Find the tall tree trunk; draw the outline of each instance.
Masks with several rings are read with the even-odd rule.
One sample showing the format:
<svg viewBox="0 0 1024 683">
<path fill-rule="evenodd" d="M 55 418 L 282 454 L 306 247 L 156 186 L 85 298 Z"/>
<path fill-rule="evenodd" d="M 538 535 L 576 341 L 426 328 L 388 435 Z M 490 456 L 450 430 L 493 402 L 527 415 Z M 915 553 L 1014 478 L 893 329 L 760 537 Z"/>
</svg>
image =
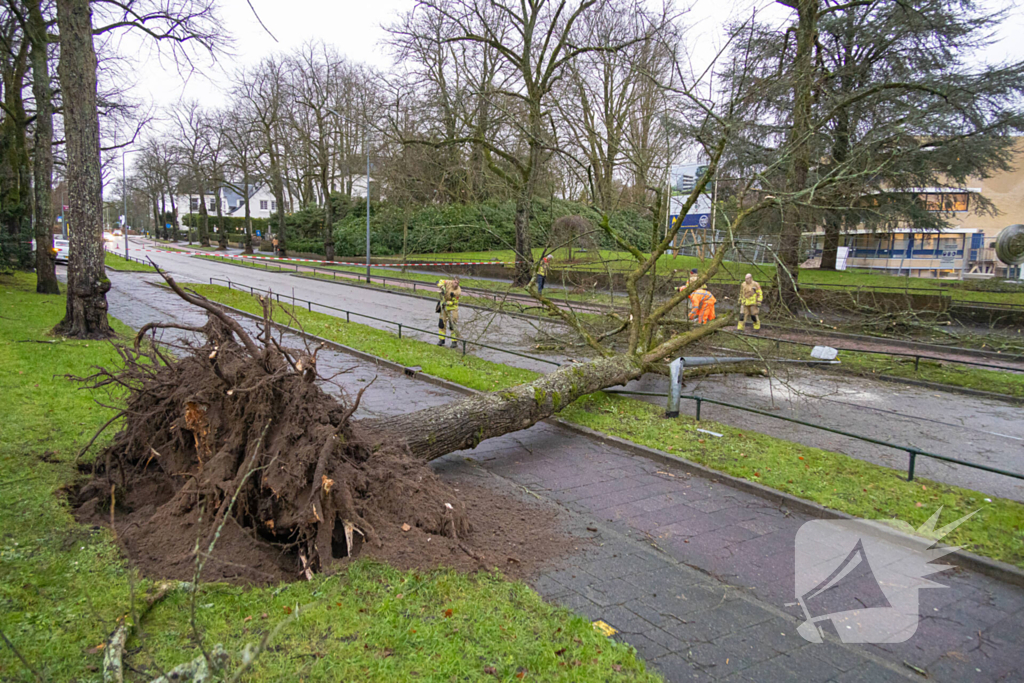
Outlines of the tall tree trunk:
<svg viewBox="0 0 1024 683">
<path fill-rule="evenodd" d="M 216 198 L 217 228 L 218 232 L 218 245 L 220 249 L 227 250 L 228 248 L 228 234 L 225 228 L 220 194 L 219 189 Z"/>
<path fill-rule="evenodd" d="M 793 117 L 787 145 L 790 161 L 787 177 L 787 192 L 793 194 L 806 189 L 812 153 L 811 135 L 812 131 L 812 89 L 815 75 L 813 57 L 820 6 L 820 0 L 795 0 L 798 17 L 796 36 L 797 47 L 793 65 L 794 91 Z M 786 306 L 794 306 L 797 302 L 797 282 L 799 265 L 801 233 L 809 227 L 809 210 L 791 201 L 784 209 L 779 253 L 780 265 L 777 276 L 780 298 Z"/>
<path fill-rule="evenodd" d="M 245 225 L 244 250 L 244 254 L 253 254 L 252 239 L 252 225 L 250 209 L 250 197 L 249 180 L 247 171 L 243 179 L 244 185 L 244 212 L 245 216 L 244 221 Z"/>
<path fill-rule="evenodd" d="M 284 181 L 279 163 L 279 159 L 272 149 L 270 153 L 271 158 L 270 163 L 273 182 L 273 191 L 277 205 L 277 227 L 276 234 L 278 242 L 277 249 L 277 256 L 281 258 L 286 257 L 286 236 L 284 194 Z"/>
<path fill-rule="evenodd" d="M 178 217 L 175 199 L 172 191 L 168 188 L 171 204 L 172 222 L 171 220 L 172 225 L 170 239 L 173 242 L 177 242 L 179 238 L 179 232 Z"/>
<path fill-rule="evenodd" d="M 154 222 L 153 234 L 155 238 L 157 236 L 161 233 L 161 227 L 162 223 L 161 219 L 159 199 L 155 194 L 152 198 L 152 202 Z"/>
<path fill-rule="evenodd" d="M 840 236 L 845 219 L 841 212 L 833 210 L 826 213 L 824 229 L 825 233 L 820 269 L 835 271 L 836 267 Z M 841 168 L 849 158 L 850 146 L 850 115 L 847 107 L 841 107 L 835 117 L 835 128 L 832 154 L 833 166 Z M 852 13 L 847 13 L 848 28 L 844 48 L 844 69 L 839 79 L 840 89 L 839 97 L 844 97 L 853 90 L 852 77 L 849 72 L 854 60 L 855 33 Z"/>
<path fill-rule="evenodd" d="M 160 205 L 160 220 L 156 229 L 156 234 L 158 239 L 168 239 L 166 224 L 167 213 L 166 208 L 166 199 L 161 190 Z"/>
<path fill-rule="evenodd" d="M 400 437 L 416 456 L 429 461 L 455 451 L 474 447 L 484 440 L 526 428 L 552 415 L 582 396 L 607 387 L 620 385 L 643 375 L 645 369 L 642 360 L 637 356 L 623 354 L 579 364 L 566 365 L 532 382 L 501 391 L 474 396 L 444 405 L 391 417 L 360 420 L 355 424 L 369 442 L 382 442 Z"/>
<path fill-rule="evenodd" d="M 32 42 L 30 56 L 32 68 L 33 93 L 36 103 L 36 117 L 34 135 L 33 169 L 34 179 L 37 292 L 44 294 L 59 294 L 59 284 L 56 277 L 53 244 L 52 187 L 53 161 L 53 112 L 48 55 L 48 41 L 45 21 L 42 14 L 40 0 L 28 0 L 27 38 Z"/>
<path fill-rule="evenodd" d="M 532 277 L 533 264 L 530 225 L 532 214 L 532 202 L 543 149 L 541 121 L 541 114 L 538 107 L 531 110 L 529 128 L 529 156 L 525 170 L 521 173 L 522 183 L 516 202 L 514 222 L 515 232 L 515 258 L 514 285 L 525 286 Z"/>
<path fill-rule="evenodd" d="M 107 304 L 105 296 L 111 285 L 105 275 L 102 230 L 102 187 L 97 100 L 97 60 L 94 48 L 89 0 L 57 0 L 57 17 L 60 36 L 61 55 L 58 69 L 64 104 L 64 124 L 67 152 L 69 199 L 69 215 L 71 226 L 66 315 L 55 331 L 66 336 L 80 338 L 105 338 L 113 335 L 107 319 Z"/>
<path fill-rule="evenodd" d="M 327 166 L 322 166 L 321 178 L 322 190 L 324 194 L 325 202 L 324 220 L 325 228 L 325 257 L 327 261 L 333 261 L 335 256 L 335 246 L 333 234 L 333 223 L 334 221 L 331 192 L 329 183 Z"/>
<path fill-rule="evenodd" d="M 206 196 L 204 190 L 201 189 L 199 195 L 200 201 L 199 214 L 200 218 L 199 223 L 199 239 L 200 245 L 206 247 L 210 246 L 209 233 L 209 215 L 206 203 Z"/>
</svg>

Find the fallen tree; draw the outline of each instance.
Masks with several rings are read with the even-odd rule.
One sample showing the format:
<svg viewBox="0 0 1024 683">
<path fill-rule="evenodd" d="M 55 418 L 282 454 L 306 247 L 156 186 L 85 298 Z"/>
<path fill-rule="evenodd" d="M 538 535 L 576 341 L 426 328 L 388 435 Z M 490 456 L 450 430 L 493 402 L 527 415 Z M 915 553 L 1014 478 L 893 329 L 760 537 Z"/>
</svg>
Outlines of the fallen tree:
<svg viewBox="0 0 1024 683">
<path fill-rule="evenodd" d="M 200 328 L 153 322 L 141 328 L 133 345 L 118 345 L 123 367 L 99 370 L 85 381 L 93 388 L 118 387 L 127 390 L 124 427 L 98 460 L 97 476 L 78 494 L 78 505 L 115 512 L 118 504 L 133 515 L 118 535 L 132 556 L 156 555 L 165 576 L 193 579 L 190 568 L 211 558 L 215 544 L 231 547 L 242 578 L 262 581 L 284 562 L 287 576 L 308 576 L 358 552 L 363 541 L 381 547 L 397 528 L 411 528 L 447 539 L 483 564 L 487 564 L 465 541 L 473 526 L 457 494 L 426 465 L 430 460 L 533 425 L 589 393 L 628 382 L 662 366 L 667 358 L 726 325 L 728 317 L 680 331 L 677 324 L 662 326 L 664 318 L 717 272 L 727 245 L 722 246 L 703 274 L 683 290 L 656 304 L 652 272 L 676 235 L 673 229 L 646 255 L 622 239 L 604 219 L 602 229 L 631 253 L 638 264 L 626 279 L 631 313 L 613 334 L 596 335 L 570 311 L 557 306 L 530 285 L 536 301 L 564 319 L 593 350 L 593 360 L 570 364 L 527 384 L 403 415 L 376 419 L 353 420 L 362 395 L 334 397 L 323 389 L 317 369 L 317 348 L 289 348 L 274 323 L 272 298 L 263 298 L 263 321 L 254 335 L 213 303 L 180 287 L 168 274 L 160 273 L 177 296 L 207 312 L 208 322 Z M 143 344 L 149 331 L 178 326 L 199 337 L 176 357 L 164 353 L 157 344 Z M 716 149 L 711 167 L 688 200 L 694 202 L 710 176 L 725 144 Z M 625 341 L 616 349 L 607 344 L 614 335 Z M 762 206 L 757 204 L 740 213 L 737 222 Z"/>
</svg>

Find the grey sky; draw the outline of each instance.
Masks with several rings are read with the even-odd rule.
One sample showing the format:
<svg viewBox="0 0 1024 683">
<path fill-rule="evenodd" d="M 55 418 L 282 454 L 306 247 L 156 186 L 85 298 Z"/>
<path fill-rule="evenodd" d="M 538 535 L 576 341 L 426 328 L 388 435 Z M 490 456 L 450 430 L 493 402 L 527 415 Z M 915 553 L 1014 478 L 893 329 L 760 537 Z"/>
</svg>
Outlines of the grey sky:
<svg viewBox="0 0 1024 683">
<path fill-rule="evenodd" d="M 162 107 L 169 107 L 182 100 L 194 98 L 211 105 L 223 104 L 231 73 L 237 66 L 253 64 L 267 54 L 290 50 L 308 40 L 323 40 L 334 45 L 350 59 L 384 69 L 391 65 L 391 56 L 382 42 L 386 36 L 382 26 L 413 5 L 412 0 L 250 0 L 263 21 L 280 42 L 275 42 L 260 26 L 245 0 L 221 0 L 221 18 L 225 30 L 234 40 L 233 55 L 221 58 L 216 64 L 200 60 L 201 71 L 184 80 L 172 65 L 141 48 L 136 63 L 137 84 L 134 96 Z M 684 20 L 689 27 L 688 46 L 696 69 L 703 68 L 714 56 L 721 43 L 724 24 L 734 18 L 749 17 L 756 7 L 759 17 L 785 24 L 790 10 L 770 0 L 695 0 Z M 999 31 L 999 42 L 985 54 L 976 56 L 981 61 L 995 61 L 1008 58 L 1024 59 L 1024 12 L 1013 12 Z M 985 4 L 995 8 L 1013 0 L 988 0 Z"/>
</svg>

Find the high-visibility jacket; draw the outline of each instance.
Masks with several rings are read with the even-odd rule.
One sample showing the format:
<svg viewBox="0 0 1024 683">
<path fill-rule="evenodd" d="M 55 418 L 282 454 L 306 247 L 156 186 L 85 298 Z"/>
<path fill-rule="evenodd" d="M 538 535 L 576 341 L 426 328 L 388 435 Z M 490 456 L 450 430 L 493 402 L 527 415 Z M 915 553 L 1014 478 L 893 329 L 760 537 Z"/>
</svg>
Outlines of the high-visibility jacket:
<svg viewBox="0 0 1024 683">
<path fill-rule="evenodd" d="M 458 310 L 459 298 L 461 295 L 461 289 L 458 283 L 452 280 L 438 280 L 438 286 L 441 291 L 441 296 L 443 305 L 446 310 Z"/>
<path fill-rule="evenodd" d="M 751 306 L 760 305 L 763 300 L 763 294 L 760 285 L 754 280 L 748 285 L 744 279 L 740 286 L 740 304 L 744 306 Z"/>
<path fill-rule="evenodd" d="M 690 308 L 688 316 L 691 321 L 695 321 L 701 324 L 705 324 L 716 318 L 715 309 L 716 299 L 708 290 L 703 287 L 689 294 Z"/>
<path fill-rule="evenodd" d="M 542 260 L 537 270 L 537 275 L 539 276 L 546 277 L 548 272 L 548 266 L 547 262 Z"/>
</svg>

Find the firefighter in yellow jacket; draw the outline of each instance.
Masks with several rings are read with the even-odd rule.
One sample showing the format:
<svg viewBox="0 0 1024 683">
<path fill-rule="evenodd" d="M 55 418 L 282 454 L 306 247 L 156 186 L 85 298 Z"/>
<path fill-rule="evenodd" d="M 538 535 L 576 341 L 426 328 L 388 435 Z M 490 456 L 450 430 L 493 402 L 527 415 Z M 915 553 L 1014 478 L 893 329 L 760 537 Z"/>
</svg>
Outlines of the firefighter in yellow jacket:
<svg viewBox="0 0 1024 683">
<path fill-rule="evenodd" d="M 754 330 L 760 330 L 759 311 L 759 307 L 763 300 L 763 293 L 760 285 L 752 279 L 752 275 L 748 273 L 740 286 L 740 290 L 739 301 L 741 308 L 742 319 L 738 322 L 737 329 L 743 331 L 746 323 L 752 317 Z"/>
<path fill-rule="evenodd" d="M 459 298 L 462 296 L 458 278 L 451 280 L 439 280 L 437 284 L 440 291 L 440 299 L 435 310 L 439 315 L 439 346 L 444 346 L 446 339 L 446 326 L 449 333 L 451 348 L 457 348 L 456 338 L 457 334 L 456 327 L 458 319 Z"/>
</svg>

